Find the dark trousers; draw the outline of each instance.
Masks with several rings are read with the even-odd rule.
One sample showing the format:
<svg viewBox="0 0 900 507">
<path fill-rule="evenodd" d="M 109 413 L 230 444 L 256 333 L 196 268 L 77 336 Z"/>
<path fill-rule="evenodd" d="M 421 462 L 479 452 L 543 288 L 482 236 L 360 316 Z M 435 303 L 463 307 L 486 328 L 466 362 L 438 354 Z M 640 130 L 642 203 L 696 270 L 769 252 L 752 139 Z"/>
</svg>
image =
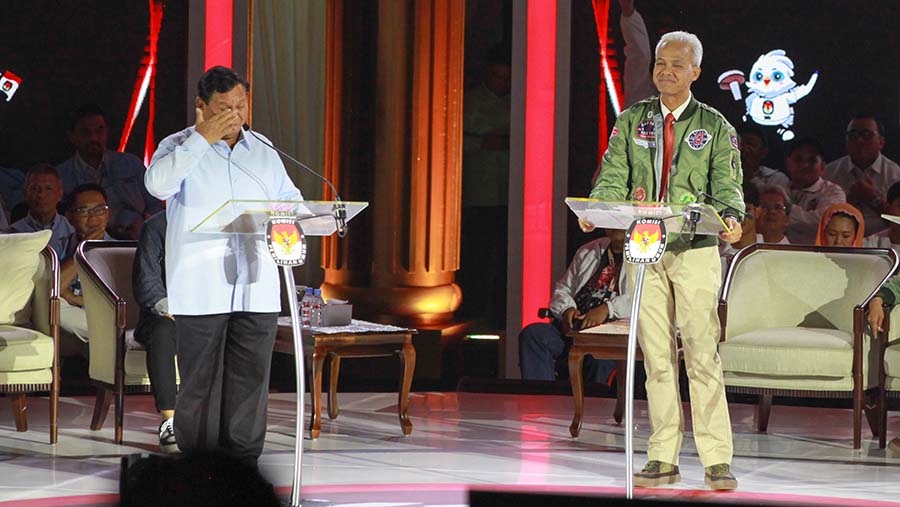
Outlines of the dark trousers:
<svg viewBox="0 0 900 507">
<path fill-rule="evenodd" d="M 519 343 L 520 365 L 522 378 L 528 380 L 556 380 L 556 363 L 560 357 L 567 358 L 571 344 L 571 340 L 564 336 L 560 330 L 555 324 L 547 323 L 532 323 L 525 327 L 519 334 Z M 587 382 L 607 383 L 610 375 L 615 366 L 615 362 L 611 360 L 598 360 L 589 355 L 584 357 L 583 368 L 583 379 Z"/>
<path fill-rule="evenodd" d="M 269 375 L 277 322 L 278 313 L 237 313 L 196 316 L 176 316 L 178 362 L 181 376 L 181 388 L 176 402 L 175 433 L 179 448 L 186 454 L 219 451 L 254 464 L 263 451 L 266 428 Z"/>
<path fill-rule="evenodd" d="M 175 409 L 176 399 L 176 369 L 175 365 L 176 347 L 176 326 L 174 320 L 166 317 L 148 314 L 142 315 L 139 328 L 135 331 L 135 339 L 146 348 L 146 363 L 157 411 Z"/>
</svg>

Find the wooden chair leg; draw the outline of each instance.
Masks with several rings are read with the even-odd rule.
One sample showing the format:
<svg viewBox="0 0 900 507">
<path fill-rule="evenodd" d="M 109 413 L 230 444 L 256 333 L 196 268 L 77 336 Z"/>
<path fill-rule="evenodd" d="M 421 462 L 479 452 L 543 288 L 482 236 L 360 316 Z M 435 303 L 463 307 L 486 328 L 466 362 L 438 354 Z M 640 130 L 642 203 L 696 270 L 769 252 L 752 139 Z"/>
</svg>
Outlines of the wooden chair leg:
<svg viewBox="0 0 900 507">
<path fill-rule="evenodd" d="M 328 415 L 331 420 L 336 419 L 340 412 L 337 396 L 337 389 L 341 360 L 339 355 L 332 353 L 331 356 L 328 395 Z"/>
<path fill-rule="evenodd" d="M 880 422 L 879 426 L 880 430 L 879 439 L 879 448 L 882 449 L 886 448 L 887 440 L 887 408 L 886 389 L 884 388 L 884 384 L 882 381 L 878 395 L 878 407 Z"/>
<path fill-rule="evenodd" d="M 323 347 L 316 347 L 314 351 L 312 364 L 313 368 L 312 393 L 312 404 L 310 428 L 310 435 L 312 439 L 316 439 L 320 436 L 321 426 L 322 388 L 322 373 L 325 359 L 328 353 Z"/>
<path fill-rule="evenodd" d="M 412 434 L 413 426 L 408 415 L 409 397 L 416 361 L 416 352 L 414 346 L 410 343 L 404 343 L 401 353 L 403 365 L 403 371 L 401 379 L 401 387 L 399 391 L 398 412 L 402 431 L 404 435 Z"/>
<path fill-rule="evenodd" d="M 59 373 L 58 366 L 54 365 L 51 370 L 53 379 L 51 387 L 49 404 L 50 430 L 50 444 L 56 444 L 58 440 L 58 417 L 59 395 Z"/>
<path fill-rule="evenodd" d="M 574 404 L 575 408 L 573 420 L 570 426 L 570 434 L 573 438 L 577 438 L 579 434 L 584 412 L 584 397 L 582 373 L 582 368 L 585 352 L 578 347 L 572 347 L 569 352 L 568 361 L 569 374 Z"/>
<path fill-rule="evenodd" d="M 25 393 L 15 393 L 9 395 L 12 407 L 13 414 L 17 432 L 24 432 L 28 430 L 27 421 L 27 416 L 26 412 L 27 408 L 27 401 Z"/>
<path fill-rule="evenodd" d="M 121 445 L 123 442 L 124 414 L 124 390 L 120 387 L 116 393 L 115 422 L 115 433 L 114 440 L 116 444 Z"/>
<path fill-rule="evenodd" d="M 861 449 L 861 429 L 862 423 L 863 401 L 864 400 L 860 389 L 854 391 L 853 412 L 853 449 Z"/>
<path fill-rule="evenodd" d="M 757 428 L 759 432 L 766 432 L 769 420 L 772 402 L 772 395 L 764 394 L 759 396 L 756 412 Z"/>
<path fill-rule="evenodd" d="M 104 423 L 107 416 L 112 397 L 112 391 L 106 388 L 98 388 L 96 395 L 93 414 L 91 424 L 91 430 L 97 431 L 102 429 Z"/>
<path fill-rule="evenodd" d="M 621 424 L 623 418 L 626 394 L 626 388 L 627 362 L 619 360 L 621 361 L 616 361 L 617 375 L 616 381 L 617 387 L 617 398 L 613 416 L 616 423 Z"/>
</svg>

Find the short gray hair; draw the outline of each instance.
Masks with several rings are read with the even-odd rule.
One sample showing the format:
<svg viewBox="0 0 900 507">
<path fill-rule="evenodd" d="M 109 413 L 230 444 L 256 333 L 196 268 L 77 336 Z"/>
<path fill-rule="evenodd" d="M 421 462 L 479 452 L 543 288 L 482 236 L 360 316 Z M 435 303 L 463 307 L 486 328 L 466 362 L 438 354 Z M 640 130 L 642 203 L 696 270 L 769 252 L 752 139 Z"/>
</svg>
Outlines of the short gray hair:
<svg viewBox="0 0 900 507">
<path fill-rule="evenodd" d="M 789 214 L 793 203 L 791 198 L 786 189 L 779 185 L 770 184 L 762 186 L 759 190 L 760 197 L 763 195 L 768 195 L 772 194 L 779 195 L 783 198 L 786 213 Z"/>
<path fill-rule="evenodd" d="M 699 67 L 701 63 L 703 54 L 703 47 L 698 37 L 691 33 L 683 31 L 675 31 L 666 33 L 662 36 L 655 49 L 655 54 L 657 54 L 662 46 L 671 42 L 677 42 L 687 45 L 693 56 L 693 65 Z"/>
</svg>

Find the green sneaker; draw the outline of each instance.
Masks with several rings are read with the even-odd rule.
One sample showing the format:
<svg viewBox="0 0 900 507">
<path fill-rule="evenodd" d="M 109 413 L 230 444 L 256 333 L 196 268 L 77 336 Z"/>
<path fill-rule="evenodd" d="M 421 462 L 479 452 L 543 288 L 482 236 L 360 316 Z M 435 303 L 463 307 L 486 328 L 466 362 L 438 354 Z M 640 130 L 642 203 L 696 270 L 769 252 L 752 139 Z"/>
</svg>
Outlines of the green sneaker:
<svg viewBox="0 0 900 507">
<path fill-rule="evenodd" d="M 733 490 L 737 488 L 737 481 L 731 472 L 729 464 L 722 463 L 706 467 L 705 482 L 712 490 Z"/>
<path fill-rule="evenodd" d="M 634 486 L 644 488 L 648 488 L 678 483 L 680 480 L 679 466 L 655 460 L 650 460 L 640 472 L 634 474 Z"/>
</svg>

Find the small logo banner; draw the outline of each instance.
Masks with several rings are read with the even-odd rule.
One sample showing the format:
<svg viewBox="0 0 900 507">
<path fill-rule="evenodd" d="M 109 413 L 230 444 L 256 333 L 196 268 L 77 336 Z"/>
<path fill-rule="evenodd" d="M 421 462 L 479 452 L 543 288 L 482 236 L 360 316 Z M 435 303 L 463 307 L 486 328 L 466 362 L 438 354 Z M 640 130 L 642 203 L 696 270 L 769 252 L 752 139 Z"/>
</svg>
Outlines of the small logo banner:
<svg viewBox="0 0 900 507">
<path fill-rule="evenodd" d="M 666 230 L 662 219 L 641 218 L 634 221 L 626 232 L 626 239 L 624 251 L 624 256 L 627 262 L 639 264 L 653 264 L 658 262 L 664 253 L 666 246 Z"/>
<path fill-rule="evenodd" d="M 22 78 L 7 70 L 0 78 L 0 90 L 6 97 L 6 101 L 9 102 L 12 98 L 21 83 Z"/>
<path fill-rule="evenodd" d="M 288 217 L 271 217 L 267 223 L 266 232 L 266 243 L 269 251 L 276 264 L 283 266 L 296 266 L 303 265 L 305 261 L 307 245 L 299 224 L 294 216 Z"/>
</svg>

